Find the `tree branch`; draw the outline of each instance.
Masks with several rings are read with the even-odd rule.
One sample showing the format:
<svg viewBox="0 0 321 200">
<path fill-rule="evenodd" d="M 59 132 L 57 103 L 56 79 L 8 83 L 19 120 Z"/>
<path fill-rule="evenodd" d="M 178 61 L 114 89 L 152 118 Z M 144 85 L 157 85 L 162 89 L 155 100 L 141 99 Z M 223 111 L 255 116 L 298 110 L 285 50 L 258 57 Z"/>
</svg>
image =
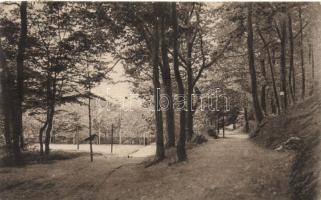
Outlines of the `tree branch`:
<svg viewBox="0 0 321 200">
<path fill-rule="evenodd" d="M 282 37 L 280 31 L 276 22 L 275 20 L 274 22 L 274 26 L 279 38 L 282 39 Z"/>
<path fill-rule="evenodd" d="M 226 43 L 224 47 L 221 52 L 217 55 L 213 57 L 213 58 L 209 63 L 202 66 L 193 82 L 193 86 L 195 86 L 196 82 L 198 81 L 201 76 L 203 71 L 211 66 L 216 62 L 217 62 L 220 57 L 223 56 L 230 43 L 232 39 L 232 36 Z"/>
<path fill-rule="evenodd" d="M 305 26 L 309 25 L 308 21 L 302 28 L 303 29 L 299 29 L 301 30 L 292 38 L 295 39 L 302 33 L 302 31 L 307 27 Z"/>
</svg>

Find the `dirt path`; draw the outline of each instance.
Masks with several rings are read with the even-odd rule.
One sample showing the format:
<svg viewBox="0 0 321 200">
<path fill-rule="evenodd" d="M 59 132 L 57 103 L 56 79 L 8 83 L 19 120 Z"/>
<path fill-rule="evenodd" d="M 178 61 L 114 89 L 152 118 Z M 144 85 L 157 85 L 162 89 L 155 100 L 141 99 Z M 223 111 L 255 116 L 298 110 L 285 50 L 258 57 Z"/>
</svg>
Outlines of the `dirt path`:
<svg viewBox="0 0 321 200">
<path fill-rule="evenodd" d="M 49 164 L 40 164 L 29 166 L 25 168 L 0 168 L 0 199 L 99 199 L 127 199 L 144 199 L 148 200 L 161 199 L 173 199 L 177 200 L 184 199 L 199 200 L 204 199 L 227 200 L 265 200 L 269 199 L 278 200 L 289 199 L 287 194 L 288 174 L 292 157 L 289 153 L 282 153 L 262 148 L 254 144 L 243 135 L 234 134 L 225 139 L 211 140 L 207 143 L 189 151 L 189 161 L 169 166 L 166 161 L 146 169 L 140 163 L 142 159 L 110 158 L 99 156 L 92 165 L 85 157 Z"/>
<path fill-rule="evenodd" d="M 290 160 L 293 158 L 289 153 L 281 153 L 261 148 L 250 141 L 243 135 L 238 134 L 234 135 L 229 135 L 228 138 L 219 140 L 211 140 L 207 144 L 191 150 L 188 162 L 167 167 L 166 163 L 146 169 L 138 168 L 123 168 L 114 173 L 97 194 L 96 199 L 171 199 L 176 200 L 185 199 L 189 199 L 193 200 L 198 199 L 233 200 L 265 200 L 269 199 L 277 200 L 290 199 L 287 193 L 288 187 L 288 173 L 291 166 Z"/>
</svg>

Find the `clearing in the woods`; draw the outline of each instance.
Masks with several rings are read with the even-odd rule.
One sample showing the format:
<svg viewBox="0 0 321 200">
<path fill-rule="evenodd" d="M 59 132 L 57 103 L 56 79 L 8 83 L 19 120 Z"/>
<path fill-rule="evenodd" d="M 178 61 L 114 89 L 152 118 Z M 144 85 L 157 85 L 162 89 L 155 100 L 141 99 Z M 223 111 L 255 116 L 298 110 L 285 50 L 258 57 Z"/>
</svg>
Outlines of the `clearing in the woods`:
<svg viewBox="0 0 321 200">
<path fill-rule="evenodd" d="M 238 130 L 227 134 L 225 139 L 211 140 L 204 144 L 195 147 L 189 150 L 189 158 L 187 162 L 172 164 L 169 158 L 160 164 L 145 168 L 142 158 L 108 157 L 101 155 L 96 155 L 94 163 L 90 163 L 88 156 L 83 155 L 79 157 L 67 160 L 53 161 L 49 163 L 33 164 L 23 168 L 0 168 L 1 177 L 0 182 L 0 199 L 119 199 L 167 199 L 187 199 L 244 200 L 289 199 L 288 188 L 288 177 L 293 157 L 292 153 L 269 150 L 255 144 Z"/>
</svg>

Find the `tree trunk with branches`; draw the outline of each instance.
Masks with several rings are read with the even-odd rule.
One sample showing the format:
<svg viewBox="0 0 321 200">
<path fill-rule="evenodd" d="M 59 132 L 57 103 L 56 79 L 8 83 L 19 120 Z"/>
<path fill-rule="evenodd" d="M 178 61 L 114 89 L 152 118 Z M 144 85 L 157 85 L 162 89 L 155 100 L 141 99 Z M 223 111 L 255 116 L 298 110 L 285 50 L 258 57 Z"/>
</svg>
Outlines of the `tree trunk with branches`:
<svg viewBox="0 0 321 200">
<path fill-rule="evenodd" d="M 301 66 L 302 81 L 301 98 L 304 99 L 305 95 L 305 72 L 304 61 L 303 38 L 303 27 L 302 10 L 300 6 L 299 8 L 299 13 L 300 29 L 301 29 L 300 36 L 300 50 Z"/>
<path fill-rule="evenodd" d="M 247 19 L 248 25 L 248 36 L 247 40 L 248 50 L 248 56 L 249 68 L 251 80 L 251 90 L 252 94 L 253 104 L 254 109 L 257 123 L 260 123 L 263 119 L 263 114 L 261 108 L 259 104 L 257 89 L 257 85 L 256 74 L 254 59 L 253 31 L 252 18 L 252 3 L 249 3 L 248 10 L 248 15 Z"/>
<path fill-rule="evenodd" d="M 282 9 L 284 9 L 282 14 L 283 14 L 281 18 L 281 35 L 280 60 L 280 72 L 281 86 L 283 94 L 283 103 L 284 109 L 286 112 L 288 103 L 287 99 L 287 95 L 286 76 L 286 41 L 287 36 L 286 25 L 285 8 Z"/>
<path fill-rule="evenodd" d="M 168 55 L 168 50 L 166 38 L 165 33 L 165 29 L 166 17 L 162 15 L 161 28 L 161 46 L 162 64 L 161 68 L 162 76 L 163 83 L 165 88 L 165 92 L 168 102 L 168 106 L 166 109 L 166 116 L 167 136 L 167 140 L 166 147 L 174 147 L 175 145 L 175 121 L 173 104 L 172 85 L 170 70 Z"/>
<path fill-rule="evenodd" d="M 160 161 L 164 159 L 165 157 L 164 143 L 163 134 L 163 123 L 162 112 L 159 101 L 160 99 L 160 92 L 159 71 L 159 67 L 158 69 L 159 63 L 159 21 L 156 16 L 153 23 L 153 27 L 152 50 L 152 57 L 153 73 L 154 95 L 155 114 L 156 126 L 156 155 L 155 159 L 156 161 Z M 156 14 L 157 7 L 155 6 L 154 10 Z"/>
<path fill-rule="evenodd" d="M 20 147 L 23 148 L 24 146 L 22 118 L 23 112 L 22 105 L 24 97 L 23 98 L 24 84 L 24 76 L 23 78 L 24 70 L 24 57 L 26 45 L 27 37 L 27 3 L 28 2 L 24 1 L 20 3 L 20 20 L 21 18 L 20 32 L 16 62 L 17 62 L 17 90 L 18 100 L 17 105 L 18 125 L 18 131 L 20 135 Z"/>
<path fill-rule="evenodd" d="M 178 26 L 177 17 L 176 4 L 174 1 L 172 4 L 171 2 L 172 15 L 173 37 L 173 54 L 175 77 L 178 86 L 179 98 L 178 100 L 180 104 L 179 109 L 180 107 L 180 133 L 178 142 L 177 147 L 177 156 L 179 161 L 183 161 L 187 159 L 186 148 L 185 150 L 186 133 L 185 129 L 186 125 L 186 117 L 184 101 L 184 96 L 185 94 L 183 81 L 179 70 L 178 49 Z"/>
</svg>

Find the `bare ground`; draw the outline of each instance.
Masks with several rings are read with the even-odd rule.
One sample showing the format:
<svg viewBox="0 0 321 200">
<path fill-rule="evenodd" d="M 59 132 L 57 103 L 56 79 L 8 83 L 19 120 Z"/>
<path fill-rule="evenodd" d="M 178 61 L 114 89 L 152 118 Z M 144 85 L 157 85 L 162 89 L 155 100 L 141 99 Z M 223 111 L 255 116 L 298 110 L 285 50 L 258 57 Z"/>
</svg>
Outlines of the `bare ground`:
<svg viewBox="0 0 321 200">
<path fill-rule="evenodd" d="M 169 165 L 169 160 L 145 169 L 141 158 L 120 158 L 100 156 L 96 157 L 94 163 L 90 163 L 88 158 L 84 156 L 68 160 L 59 161 L 49 164 L 39 164 L 29 165 L 23 168 L 0 168 L 0 199 L 103 199 L 148 199 L 172 199 L 179 200 L 183 199 L 200 200 L 204 199 L 227 200 L 284 200 L 289 199 L 288 188 L 288 178 L 294 154 L 287 152 L 278 152 L 260 147 L 241 134 L 233 134 L 224 139 L 210 140 L 205 144 L 189 150 L 189 161 Z"/>
</svg>

